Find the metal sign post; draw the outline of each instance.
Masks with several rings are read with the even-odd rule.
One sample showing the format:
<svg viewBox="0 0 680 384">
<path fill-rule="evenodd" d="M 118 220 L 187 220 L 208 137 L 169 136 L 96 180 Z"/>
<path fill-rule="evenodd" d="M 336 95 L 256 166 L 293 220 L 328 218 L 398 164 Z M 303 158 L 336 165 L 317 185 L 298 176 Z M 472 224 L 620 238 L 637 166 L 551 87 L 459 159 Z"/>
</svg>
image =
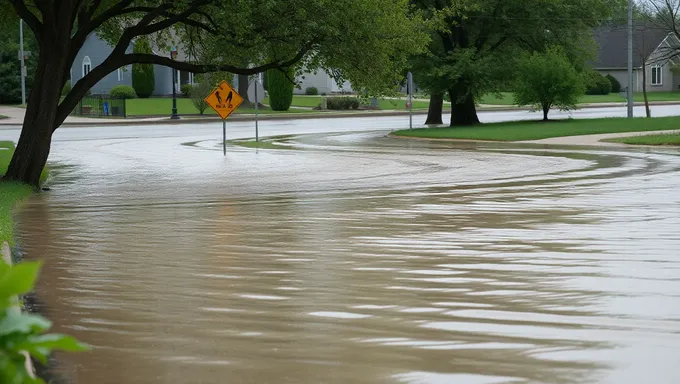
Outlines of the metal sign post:
<svg viewBox="0 0 680 384">
<path fill-rule="evenodd" d="M 255 130 L 256 142 L 259 141 L 259 124 L 258 126 L 259 118 L 259 103 L 263 100 L 264 96 L 264 89 L 261 83 L 256 79 L 249 85 L 248 91 L 248 96 L 249 100 L 255 103 Z"/>
<path fill-rule="evenodd" d="M 223 147 L 223 155 L 226 156 L 226 119 L 223 119 L 223 141 L 222 139 Z"/>
<path fill-rule="evenodd" d="M 412 73 L 408 71 L 407 80 L 407 84 L 409 112 L 409 128 L 411 131 L 413 127 L 412 110 L 412 102 L 413 84 Z"/>
</svg>

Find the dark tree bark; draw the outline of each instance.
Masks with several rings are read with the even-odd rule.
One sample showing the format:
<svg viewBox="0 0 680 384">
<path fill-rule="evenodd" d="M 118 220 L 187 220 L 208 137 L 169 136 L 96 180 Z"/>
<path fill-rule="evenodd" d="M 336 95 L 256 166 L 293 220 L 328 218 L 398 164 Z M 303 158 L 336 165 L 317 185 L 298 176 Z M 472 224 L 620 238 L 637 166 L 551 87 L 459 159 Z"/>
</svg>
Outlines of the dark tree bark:
<svg viewBox="0 0 680 384">
<path fill-rule="evenodd" d="M 425 124 L 428 125 L 432 125 L 443 124 L 442 116 L 443 112 L 443 97 L 442 93 L 438 92 L 432 92 L 429 105 L 427 118 Z"/>
<path fill-rule="evenodd" d="M 239 74 L 238 77 L 238 92 L 240 95 L 244 100 L 244 104 L 246 105 L 250 104 L 250 100 L 248 99 L 248 95 L 247 93 L 249 85 L 249 76 L 247 75 L 243 75 Z"/>
<path fill-rule="evenodd" d="M 550 105 L 548 104 L 543 104 L 542 108 L 543 114 L 543 121 L 548 121 L 548 116 L 550 108 Z"/>
<path fill-rule="evenodd" d="M 643 93 L 645 108 L 646 116 L 647 118 L 651 118 L 651 112 L 648 99 L 647 90 L 647 77 L 646 66 L 646 62 L 643 58 L 642 67 L 643 87 Z"/>
<path fill-rule="evenodd" d="M 469 126 L 479 124 L 480 122 L 477 115 L 474 97 L 467 89 L 465 86 L 457 85 L 448 90 L 451 102 L 451 115 L 450 126 Z"/>
</svg>

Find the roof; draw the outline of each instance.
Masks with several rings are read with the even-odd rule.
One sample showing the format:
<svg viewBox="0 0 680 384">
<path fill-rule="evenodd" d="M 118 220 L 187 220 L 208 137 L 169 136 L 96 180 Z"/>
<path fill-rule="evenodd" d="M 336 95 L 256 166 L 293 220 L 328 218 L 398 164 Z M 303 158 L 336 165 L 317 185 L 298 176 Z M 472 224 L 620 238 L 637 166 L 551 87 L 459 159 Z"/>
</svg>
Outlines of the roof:
<svg viewBox="0 0 680 384">
<path fill-rule="evenodd" d="M 627 68 L 628 62 L 628 25 L 613 25 L 599 28 L 594 31 L 594 38 L 598 47 L 597 58 L 594 64 L 595 68 L 610 69 Z M 648 58 L 664 40 L 668 34 L 668 30 L 647 24 L 641 23 L 636 23 L 633 29 L 633 67 L 638 68 L 642 66 L 642 57 Z"/>
</svg>

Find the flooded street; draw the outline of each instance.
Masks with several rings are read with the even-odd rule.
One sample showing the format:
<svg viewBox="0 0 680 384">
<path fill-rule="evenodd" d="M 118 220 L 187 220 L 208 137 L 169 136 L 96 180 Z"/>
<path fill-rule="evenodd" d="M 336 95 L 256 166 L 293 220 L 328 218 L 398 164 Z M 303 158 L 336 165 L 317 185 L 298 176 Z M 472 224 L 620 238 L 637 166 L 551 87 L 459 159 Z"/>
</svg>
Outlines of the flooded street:
<svg viewBox="0 0 680 384">
<path fill-rule="evenodd" d="M 379 119 L 360 127 L 349 124 L 340 133 L 300 133 L 281 122 L 276 134 L 292 133 L 276 142 L 280 149 L 257 150 L 229 145 L 227 157 L 221 157 L 219 122 L 209 127 L 163 127 L 103 129 L 70 128 L 58 130 L 50 160 L 58 171 L 49 191 L 30 200 L 20 216 L 19 239 L 26 258 L 46 260 L 37 293 L 42 307 L 59 332 L 67 332 L 94 346 L 92 353 L 59 355 L 58 375 L 64 383 L 105 384 L 140 383 L 680 383 L 680 153 L 677 149 L 639 149 L 413 141 L 386 138 L 392 119 Z M 231 137 L 252 135 L 243 129 L 229 125 Z"/>
</svg>

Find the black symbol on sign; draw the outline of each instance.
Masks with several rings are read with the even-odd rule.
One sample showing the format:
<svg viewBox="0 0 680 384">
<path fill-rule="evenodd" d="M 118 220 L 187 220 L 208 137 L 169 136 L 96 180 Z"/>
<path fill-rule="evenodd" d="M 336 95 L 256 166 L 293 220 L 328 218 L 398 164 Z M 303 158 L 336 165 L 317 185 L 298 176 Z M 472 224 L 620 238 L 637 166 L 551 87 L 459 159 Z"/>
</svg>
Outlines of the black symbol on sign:
<svg viewBox="0 0 680 384">
<path fill-rule="evenodd" d="M 233 93 L 231 90 L 228 95 L 226 100 L 228 104 L 228 108 L 232 108 L 233 107 L 232 104 Z"/>
<path fill-rule="evenodd" d="M 222 105 L 222 99 L 219 91 L 216 91 L 215 94 L 217 98 L 218 102 L 218 104 Z"/>
</svg>

